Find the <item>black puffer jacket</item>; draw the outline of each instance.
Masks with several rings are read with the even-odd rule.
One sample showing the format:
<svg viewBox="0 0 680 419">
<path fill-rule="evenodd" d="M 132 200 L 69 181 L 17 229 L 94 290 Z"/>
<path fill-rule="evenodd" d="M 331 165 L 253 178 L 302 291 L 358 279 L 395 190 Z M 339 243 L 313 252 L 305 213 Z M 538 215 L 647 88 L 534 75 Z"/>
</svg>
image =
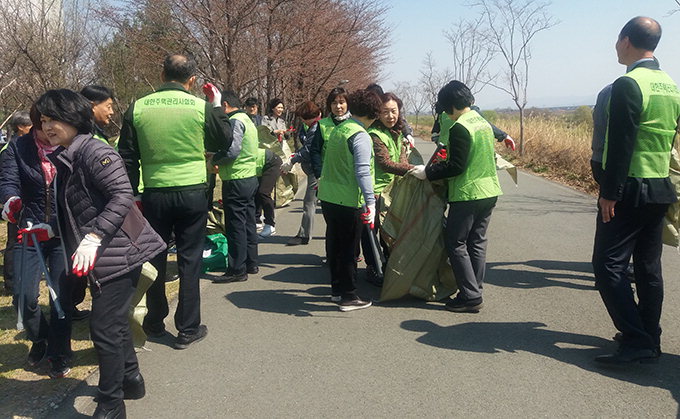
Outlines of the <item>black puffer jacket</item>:
<svg viewBox="0 0 680 419">
<path fill-rule="evenodd" d="M 11 196 L 19 196 L 22 201 L 22 213 L 18 222 L 19 228 L 27 228 L 27 221 L 31 221 L 33 224 L 42 223 L 50 224 L 56 235 L 58 231 L 56 217 L 56 205 L 52 189 L 47 185 L 43 174 L 36 144 L 32 132 L 9 142 L 7 147 L 2 153 L 0 160 L 1 173 L 0 180 L 0 202 L 5 203 Z"/>
<path fill-rule="evenodd" d="M 92 232 L 103 239 L 91 278 L 93 282 L 104 282 L 117 277 L 139 266 L 164 250 L 166 246 L 162 239 L 151 227 L 133 202 L 132 190 L 122 159 L 113 148 L 88 134 L 77 136 L 68 148 L 60 148 L 49 156 L 58 170 L 56 182 L 59 222 L 67 255 L 72 254 L 84 236 Z"/>
</svg>

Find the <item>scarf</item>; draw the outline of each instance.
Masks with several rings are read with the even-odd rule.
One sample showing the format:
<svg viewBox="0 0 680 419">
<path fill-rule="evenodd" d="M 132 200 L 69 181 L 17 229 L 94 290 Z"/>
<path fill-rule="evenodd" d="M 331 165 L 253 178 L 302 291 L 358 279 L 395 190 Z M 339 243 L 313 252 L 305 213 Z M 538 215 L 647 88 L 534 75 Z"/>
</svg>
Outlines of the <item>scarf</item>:
<svg viewBox="0 0 680 419">
<path fill-rule="evenodd" d="M 34 140 L 38 151 L 38 155 L 40 159 L 41 168 L 45 179 L 46 185 L 50 185 L 56 174 L 56 167 L 52 163 L 47 157 L 47 155 L 55 151 L 59 146 L 52 146 L 45 144 L 36 137 L 34 132 Z"/>
<path fill-rule="evenodd" d="M 331 113 L 331 118 L 339 124 L 340 123 L 348 119 L 352 116 L 350 112 L 349 111 L 344 114 L 340 116 L 334 115 L 336 114 Z"/>
</svg>

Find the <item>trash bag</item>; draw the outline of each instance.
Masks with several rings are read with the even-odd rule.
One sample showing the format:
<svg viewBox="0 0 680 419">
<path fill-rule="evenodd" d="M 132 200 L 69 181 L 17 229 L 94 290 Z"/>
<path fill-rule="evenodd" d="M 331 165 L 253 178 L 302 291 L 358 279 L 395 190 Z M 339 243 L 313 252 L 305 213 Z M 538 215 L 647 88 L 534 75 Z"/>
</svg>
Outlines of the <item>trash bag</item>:
<svg viewBox="0 0 680 419">
<path fill-rule="evenodd" d="M 680 202 L 675 203 L 670 205 L 665 216 L 663 234 L 663 243 L 670 246 L 680 249 Z M 672 153 L 670 165 L 670 178 L 675 190 L 676 195 L 680 201 L 680 154 L 678 151 L 678 143 L 680 140 L 680 135 L 676 135 L 675 146 L 672 150 Z"/>
<path fill-rule="evenodd" d="M 222 234 L 219 233 L 206 236 L 202 262 L 203 262 L 202 269 L 203 273 L 210 271 L 226 270 L 228 264 L 227 260 L 228 250 L 228 245 L 227 238 Z"/>
<path fill-rule="evenodd" d="M 297 164 L 288 174 L 282 175 L 277 180 L 276 186 L 274 190 L 274 200 L 277 208 L 285 206 L 294 200 L 299 184 L 298 178 L 301 171 Z M 288 142 L 284 141 L 279 142 L 277 137 L 273 136 L 267 126 L 258 126 L 259 148 L 268 149 L 278 156 L 285 162 L 289 160 L 292 152 Z"/>
<path fill-rule="evenodd" d="M 148 311 L 146 303 L 146 292 L 156 279 L 158 274 L 157 271 L 150 262 L 146 262 L 142 266 L 141 274 L 129 308 L 129 320 L 133 343 L 134 347 L 139 348 L 143 347 L 146 341 L 147 336 L 143 329 L 142 324 L 145 317 Z"/>
<path fill-rule="evenodd" d="M 213 204 L 208 214 L 206 229 L 206 234 L 210 235 L 217 234 L 221 234 L 226 235 L 225 216 L 224 211 L 222 205 L 220 201 L 213 202 Z"/>
</svg>

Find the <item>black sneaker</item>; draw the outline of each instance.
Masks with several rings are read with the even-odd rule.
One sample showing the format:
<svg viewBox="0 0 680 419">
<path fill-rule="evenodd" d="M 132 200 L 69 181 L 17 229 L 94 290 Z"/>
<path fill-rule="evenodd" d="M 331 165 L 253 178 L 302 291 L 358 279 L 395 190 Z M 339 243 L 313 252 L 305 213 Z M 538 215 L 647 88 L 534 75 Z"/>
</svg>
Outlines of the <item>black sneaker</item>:
<svg viewBox="0 0 680 419">
<path fill-rule="evenodd" d="M 195 333 L 190 334 L 186 334 L 182 332 L 179 332 L 174 347 L 176 349 L 186 349 L 189 345 L 193 343 L 198 342 L 206 337 L 208 332 L 206 325 L 200 325 L 198 329 Z"/>
<path fill-rule="evenodd" d="M 371 306 L 373 302 L 364 300 L 358 297 L 351 299 L 343 299 L 338 303 L 340 311 L 345 312 L 357 310 L 367 308 Z"/>
<path fill-rule="evenodd" d="M 595 357 L 595 362 L 602 364 L 617 366 L 620 365 L 624 365 L 636 363 L 647 364 L 657 363 L 659 358 L 660 354 L 656 349 L 638 348 L 632 348 L 625 346 L 621 346 L 615 354 L 603 355 Z"/>
<path fill-rule="evenodd" d="M 445 308 L 450 311 L 455 312 L 464 312 L 477 313 L 483 307 L 483 303 L 482 296 L 474 299 L 465 299 L 460 292 L 457 296 L 446 303 Z"/>
<path fill-rule="evenodd" d="M 96 409 L 93 415 L 93 419 L 126 419 L 126 410 L 125 405 L 122 400 L 120 403 L 112 407 L 107 408 L 101 405 L 103 404 L 98 404 Z"/>
<path fill-rule="evenodd" d="M 29 366 L 33 367 L 37 365 L 45 358 L 47 348 L 47 344 L 44 340 L 42 341 L 34 342 L 32 345 L 27 358 L 27 362 Z"/>
<path fill-rule="evenodd" d="M 215 283 L 229 283 L 242 282 L 247 281 L 248 277 L 248 273 L 247 272 L 240 274 L 236 274 L 227 272 L 223 275 L 214 278 L 212 282 Z"/>
<path fill-rule="evenodd" d="M 259 267 L 257 266 L 251 266 L 253 267 L 248 267 L 246 271 L 247 274 L 252 274 L 254 275 L 259 273 Z"/>
<path fill-rule="evenodd" d="M 65 357 L 56 357 L 47 359 L 50 365 L 48 373 L 49 377 L 53 379 L 58 379 L 66 377 L 71 370 L 66 361 Z"/>
<path fill-rule="evenodd" d="M 139 371 L 130 379 L 124 379 L 122 387 L 124 395 L 124 399 L 129 400 L 135 400 L 143 398 L 145 395 L 145 383 L 143 377 Z"/>
<path fill-rule="evenodd" d="M 72 316 L 72 320 L 74 321 L 78 321 L 86 319 L 90 316 L 90 310 L 80 310 L 74 307 Z"/>
<path fill-rule="evenodd" d="M 306 245 L 309 243 L 309 237 L 304 237 L 296 236 L 292 238 L 287 242 L 287 246 Z"/>
</svg>

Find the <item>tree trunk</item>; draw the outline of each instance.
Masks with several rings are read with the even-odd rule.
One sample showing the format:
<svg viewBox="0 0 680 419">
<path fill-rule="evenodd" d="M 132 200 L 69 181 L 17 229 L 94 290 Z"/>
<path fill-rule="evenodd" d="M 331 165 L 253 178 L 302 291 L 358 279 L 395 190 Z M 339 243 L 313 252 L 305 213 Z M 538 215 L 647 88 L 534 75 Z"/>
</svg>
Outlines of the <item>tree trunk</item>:
<svg viewBox="0 0 680 419">
<path fill-rule="evenodd" d="M 520 129 L 519 148 L 519 152 L 520 156 L 523 156 L 524 150 L 524 107 L 519 107 Z"/>
</svg>

